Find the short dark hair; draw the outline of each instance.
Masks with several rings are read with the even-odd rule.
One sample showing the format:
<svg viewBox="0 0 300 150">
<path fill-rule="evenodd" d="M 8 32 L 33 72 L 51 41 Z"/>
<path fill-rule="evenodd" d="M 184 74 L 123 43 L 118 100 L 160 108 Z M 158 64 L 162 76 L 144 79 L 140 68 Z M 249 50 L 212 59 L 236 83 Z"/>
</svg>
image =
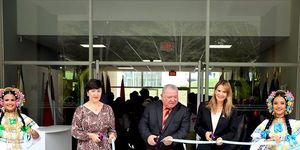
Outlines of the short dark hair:
<svg viewBox="0 0 300 150">
<path fill-rule="evenodd" d="M 149 94 L 149 90 L 145 88 L 142 88 L 139 93 L 140 93 L 141 96 L 147 96 L 148 98 Z"/>
<path fill-rule="evenodd" d="M 96 79 L 90 79 L 86 84 L 85 88 L 85 92 L 87 92 L 92 89 L 97 89 L 102 88 L 103 84 L 100 80 Z"/>
</svg>

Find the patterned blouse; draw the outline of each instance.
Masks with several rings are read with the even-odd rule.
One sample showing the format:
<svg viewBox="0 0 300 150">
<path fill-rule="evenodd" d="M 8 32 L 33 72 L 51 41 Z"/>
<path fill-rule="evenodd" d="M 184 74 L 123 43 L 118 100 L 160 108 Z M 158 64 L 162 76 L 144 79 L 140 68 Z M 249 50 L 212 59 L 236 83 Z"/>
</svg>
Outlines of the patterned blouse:
<svg viewBox="0 0 300 150">
<path fill-rule="evenodd" d="M 115 126 L 115 120 L 114 115 L 112 109 L 109 105 L 103 104 L 103 106 L 101 110 L 98 114 L 96 114 L 92 111 L 86 107 L 82 105 L 77 108 L 74 114 L 72 124 L 72 129 L 71 133 L 74 138 L 78 139 L 77 150 L 111 150 L 111 147 L 107 140 L 108 138 L 109 133 L 114 132 L 115 132 L 116 135 Z M 88 131 L 90 133 L 94 133 L 98 134 L 100 133 L 104 134 L 106 138 L 104 138 L 101 142 L 97 143 L 93 142 L 87 135 Z"/>
<path fill-rule="evenodd" d="M 252 145 L 250 149 L 251 150 L 258 150 L 256 149 L 263 150 L 299 150 L 300 148 L 300 121 L 292 119 L 289 119 L 290 125 L 292 129 L 292 136 L 288 136 L 287 128 L 285 124 L 280 125 L 277 123 L 272 123 L 270 127 L 269 128 L 269 136 L 274 136 L 276 135 L 280 137 L 281 138 L 281 142 L 275 145 L 260 145 L 262 146 L 256 145 Z M 264 130 L 268 122 L 268 119 L 266 119 L 255 129 L 251 136 L 252 138 L 252 142 L 261 142 L 265 140 L 266 139 L 262 138 L 262 133 Z"/>
</svg>

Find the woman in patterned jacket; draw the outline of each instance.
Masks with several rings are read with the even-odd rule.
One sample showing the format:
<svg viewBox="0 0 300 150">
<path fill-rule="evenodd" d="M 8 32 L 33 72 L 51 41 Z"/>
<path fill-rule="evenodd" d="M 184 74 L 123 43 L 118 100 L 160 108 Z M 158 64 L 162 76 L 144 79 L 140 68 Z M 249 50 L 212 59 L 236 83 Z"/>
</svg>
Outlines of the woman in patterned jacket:
<svg viewBox="0 0 300 150">
<path fill-rule="evenodd" d="M 74 114 L 72 122 L 72 128 L 71 132 L 72 136 L 78 140 L 77 146 L 77 150 L 110 150 L 111 148 L 110 143 L 111 145 L 112 140 L 116 139 L 115 120 L 112 108 L 108 105 L 105 104 L 100 101 L 102 93 L 102 84 L 100 80 L 92 79 L 88 81 L 85 87 L 85 91 L 88 97 L 88 101 L 82 105 L 77 108 Z"/>
</svg>

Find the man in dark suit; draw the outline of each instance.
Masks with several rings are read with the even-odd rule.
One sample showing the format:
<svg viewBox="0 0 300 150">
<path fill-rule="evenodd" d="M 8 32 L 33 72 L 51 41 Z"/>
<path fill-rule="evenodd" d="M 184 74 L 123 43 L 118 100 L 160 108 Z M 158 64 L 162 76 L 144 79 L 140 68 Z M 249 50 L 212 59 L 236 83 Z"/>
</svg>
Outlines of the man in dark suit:
<svg viewBox="0 0 300 150">
<path fill-rule="evenodd" d="M 190 114 L 188 110 L 185 106 L 178 102 L 178 89 L 175 85 L 169 84 L 164 86 L 161 96 L 162 100 L 161 101 L 153 102 L 147 105 L 144 112 L 139 124 L 139 131 L 142 137 L 147 145 L 147 150 L 183 150 L 183 145 L 180 143 L 174 143 L 169 140 L 172 139 L 183 139 L 187 134 L 189 130 L 190 122 Z"/>
</svg>

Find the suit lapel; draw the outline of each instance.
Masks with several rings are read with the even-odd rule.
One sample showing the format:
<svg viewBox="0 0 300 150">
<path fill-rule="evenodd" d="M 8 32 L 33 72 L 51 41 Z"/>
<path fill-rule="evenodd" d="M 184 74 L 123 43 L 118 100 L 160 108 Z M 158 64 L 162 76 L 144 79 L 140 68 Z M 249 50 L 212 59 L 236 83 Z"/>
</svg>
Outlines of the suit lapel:
<svg viewBox="0 0 300 150">
<path fill-rule="evenodd" d="M 219 118 L 215 132 L 218 132 L 220 127 L 222 127 L 224 121 L 223 118 L 224 120 L 223 113 L 224 112 L 222 112 Z"/>
<path fill-rule="evenodd" d="M 213 129 L 212 124 L 212 120 L 211 116 L 212 118 L 211 114 L 212 112 L 207 108 L 206 107 L 207 113 L 206 117 L 207 116 L 209 117 L 207 119 L 209 120 L 207 122 L 209 123 L 209 127 L 208 131 L 212 131 Z"/>
<path fill-rule="evenodd" d="M 158 105 L 160 106 L 156 107 L 157 121 L 158 119 L 159 129 L 163 128 L 162 127 L 162 103 L 161 101 Z"/>
</svg>

